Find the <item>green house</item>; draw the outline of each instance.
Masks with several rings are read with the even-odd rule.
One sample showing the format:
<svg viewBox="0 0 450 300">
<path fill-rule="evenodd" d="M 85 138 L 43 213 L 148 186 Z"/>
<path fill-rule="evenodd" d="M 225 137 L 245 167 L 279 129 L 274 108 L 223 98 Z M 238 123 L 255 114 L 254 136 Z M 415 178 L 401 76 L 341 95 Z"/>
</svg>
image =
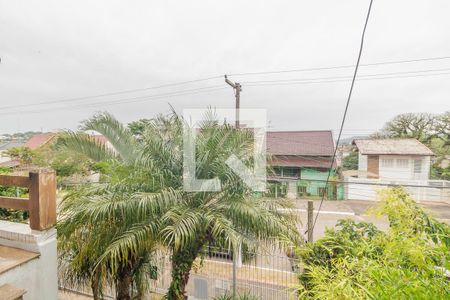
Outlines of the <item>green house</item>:
<svg viewBox="0 0 450 300">
<path fill-rule="evenodd" d="M 321 197 L 324 192 L 329 199 L 340 199 L 344 189 L 331 182 L 327 188 L 325 184 L 329 172 L 332 179 L 335 178 L 336 163 L 331 164 L 335 146 L 331 129 L 321 131 L 272 131 L 267 133 L 267 150 L 269 157 L 268 163 L 272 168 L 274 172 L 268 176 L 269 186 L 269 193 L 273 196 L 285 196 L 290 198 L 309 197 Z"/>
</svg>

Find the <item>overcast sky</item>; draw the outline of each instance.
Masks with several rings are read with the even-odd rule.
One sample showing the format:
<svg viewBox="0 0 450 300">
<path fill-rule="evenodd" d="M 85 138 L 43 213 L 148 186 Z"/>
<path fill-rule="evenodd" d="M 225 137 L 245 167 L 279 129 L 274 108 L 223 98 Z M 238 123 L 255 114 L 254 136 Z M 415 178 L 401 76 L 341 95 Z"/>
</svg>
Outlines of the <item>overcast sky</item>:
<svg viewBox="0 0 450 300">
<path fill-rule="evenodd" d="M 124 122 L 168 112 L 170 103 L 175 109 L 212 107 L 230 108 L 234 106 L 233 90 L 219 78 L 182 85 L 90 98 L 84 97 L 145 88 L 225 74 L 272 71 L 350 65 L 356 62 L 362 28 L 369 0 L 289 1 L 61 1 L 0 1 L 0 133 L 34 130 L 50 131 L 65 128 L 73 128 L 97 111 L 109 111 Z M 272 129 L 305 130 L 338 128 L 351 81 L 337 81 L 333 79 L 352 75 L 352 68 L 313 71 L 239 76 L 229 77 L 243 84 L 241 104 L 242 108 L 266 108 Z M 438 113 L 450 109 L 450 58 L 429 61 L 361 67 L 359 75 L 398 73 L 408 77 L 357 81 L 345 129 L 346 136 L 366 133 L 378 128 L 395 115 L 406 112 L 427 112 Z M 374 0 L 361 63 L 370 63 L 450 56 L 450 0 Z M 273 80 L 333 78 L 332 82 L 294 84 Z M 168 97 L 170 93 L 179 92 L 185 95 Z M 393 75 L 379 75 L 367 78 L 389 77 Z M 439 70 L 419 73 L 401 72 Z"/>
</svg>

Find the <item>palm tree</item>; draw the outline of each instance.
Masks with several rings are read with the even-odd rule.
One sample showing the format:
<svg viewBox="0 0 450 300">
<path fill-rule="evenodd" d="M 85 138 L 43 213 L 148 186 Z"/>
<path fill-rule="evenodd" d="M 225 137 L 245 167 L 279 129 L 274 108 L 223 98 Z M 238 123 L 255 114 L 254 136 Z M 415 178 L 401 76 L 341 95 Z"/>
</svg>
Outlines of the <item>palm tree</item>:
<svg viewBox="0 0 450 300">
<path fill-rule="evenodd" d="M 85 155 L 95 162 L 106 161 L 108 168 L 104 184 L 88 186 L 80 186 L 69 191 L 60 206 L 60 219 L 58 226 L 60 261 L 61 271 L 65 282 L 70 285 L 84 286 L 90 284 L 95 299 L 101 298 L 103 294 L 103 288 L 107 285 L 115 287 L 117 299 L 141 298 L 145 291 L 148 271 L 151 267 L 151 255 L 156 246 L 155 240 L 149 238 L 137 249 L 130 247 L 123 249 L 121 257 L 105 256 L 105 252 L 116 239 L 133 228 L 136 223 L 136 219 L 127 210 L 127 203 L 138 202 L 143 205 L 141 210 L 148 218 L 159 212 L 158 202 L 154 198 L 148 183 L 150 178 L 137 162 L 139 148 L 130 131 L 108 114 L 101 114 L 94 117 L 83 124 L 83 130 L 94 130 L 104 135 L 113 145 L 114 149 L 109 148 L 92 137 L 84 133 L 68 132 L 62 139 L 64 146 Z M 150 218 L 147 224 L 152 224 Z M 141 219 L 138 215 L 137 220 Z"/>
<path fill-rule="evenodd" d="M 81 152 L 96 160 L 108 160 L 114 168 L 107 184 L 92 191 L 82 190 L 73 196 L 64 208 L 67 232 L 64 236 L 66 240 L 75 232 L 87 239 L 86 245 L 103 244 L 98 248 L 101 255 L 94 255 L 95 265 L 92 270 L 100 272 L 99 279 L 115 280 L 116 289 L 131 289 L 135 270 L 142 270 L 141 264 L 137 261 L 160 246 L 166 247 L 172 255 L 172 280 L 167 295 L 167 299 L 187 299 L 185 290 L 193 263 L 208 243 L 224 240 L 234 251 L 242 243 L 255 246 L 265 243 L 279 242 L 285 237 L 296 238 L 296 221 L 293 216 L 282 212 L 281 208 L 291 208 L 291 203 L 281 199 L 267 201 L 253 197 L 252 192 L 226 164 L 226 159 L 233 153 L 246 164 L 251 166 L 253 158 L 252 131 L 237 130 L 226 124 L 219 124 L 211 115 L 200 127 L 196 144 L 196 177 L 204 179 L 219 177 L 222 187 L 221 192 L 188 192 L 183 190 L 183 129 L 184 121 L 174 113 L 168 117 L 159 117 L 149 122 L 138 143 L 132 139 L 130 133 L 109 115 L 100 115 L 85 123 L 84 129 L 92 129 L 104 134 L 114 146 L 117 151 L 110 151 L 91 141 L 81 134 L 72 134 L 67 140 L 66 145 Z M 86 233 L 88 225 L 96 227 L 95 231 L 109 231 L 104 233 Z M 76 225 L 70 225 L 70 220 L 76 220 Z M 97 241 L 95 234 L 99 234 Z M 150 261 L 151 257 L 144 260 Z"/>
</svg>

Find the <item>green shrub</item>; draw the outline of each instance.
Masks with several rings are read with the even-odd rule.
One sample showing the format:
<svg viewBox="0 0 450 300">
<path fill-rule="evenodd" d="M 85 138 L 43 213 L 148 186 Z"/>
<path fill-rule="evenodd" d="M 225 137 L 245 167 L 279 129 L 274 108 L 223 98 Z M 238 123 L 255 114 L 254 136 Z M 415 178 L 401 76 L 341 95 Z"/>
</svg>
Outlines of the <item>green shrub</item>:
<svg viewBox="0 0 450 300">
<path fill-rule="evenodd" d="M 390 189 L 382 192 L 380 204 L 372 213 L 387 216 L 390 224 L 389 230 L 385 233 L 377 229 L 373 224 L 348 220 L 339 221 L 336 229 L 327 230 L 325 236 L 316 242 L 299 249 L 297 253 L 302 260 L 304 271 L 299 276 L 299 299 L 448 299 L 450 295 L 450 288 L 441 268 L 449 268 L 450 248 L 449 241 L 450 227 L 446 224 L 437 221 L 425 213 L 403 189 Z"/>
</svg>

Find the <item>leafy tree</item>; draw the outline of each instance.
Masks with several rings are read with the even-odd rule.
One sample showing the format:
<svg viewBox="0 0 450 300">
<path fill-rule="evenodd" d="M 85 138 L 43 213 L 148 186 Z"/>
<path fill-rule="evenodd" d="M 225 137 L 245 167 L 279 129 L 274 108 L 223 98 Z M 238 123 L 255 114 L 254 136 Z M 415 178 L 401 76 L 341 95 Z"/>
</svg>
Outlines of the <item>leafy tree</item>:
<svg viewBox="0 0 450 300">
<path fill-rule="evenodd" d="M 348 220 L 339 221 L 338 229 L 331 229 L 326 231 L 325 237 L 312 244 L 300 248 L 298 252 L 304 263 L 304 272 L 300 274 L 299 299 L 447 299 L 450 295 L 450 289 L 443 270 L 449 268 L 450 228 L 447 224 L 439 222 L 429 216 L 401 189 L 390 189 L 382 192 L 380 206 L 373 211 L 376 215 L 387 215 L 390 225 L 389 231 L 385 233 L 377 229 L 373 224 Z"/>
<path fill-rule="evenodd" d="M 435 128 L 436 136 L 443 140 L 445 142 L 445 146 L 446 146 L 448 150 L 450 146 L 450 111 L 448 111 L 440 115 L 435 123 Z"/>
<path fill-rule="evenodd" d="M 107 166 L 102 165 L 102 169 L 107 171 L 105 184 L 74 189 L 64 200 L 61 207 L 62 219 L 58 227 L 62 257 L 70 259 L 66 269 L 70 283 L 83 283 L 90 280 L 95 295 L 101 295 L 102 280 L 115 284 L 118 299 L 141 298 L 144 292 L 147 270 L 152 270 L 151 259 L 156 247 L 163 246 L 172 254 L 172 281 L 167 295 L 167 299 L 186 299 L 185 290 L 193 263 L 207 244 L 218 239 L 233 248 L 242 243 L 256 247 L 258 243 L 279 242 L 282 237 L 296 238 L 295 216 L 280 212 L 279 208 L 289 208 L 292 204 L 285 199 L 269 200 L 252 198 L 252 193 L 228 167 L 224 161 L 233 153 L 247 164 L 251 164 L 252 157 L 251 132 L 237 130 L 225 124 L 219 124 L 211 117 L 203 123 L 198 133 L 195 153 L 197 162 L 196 171 L 197 178 L 212 178 L 216 176 L 221 180 L 222 192 L 188 192 L 183 189 L 183 121 L 176 114 L 166 117 L 158 117 L 149 123 L 138 143 L 131 132 L 108 114 L 100 114 L 84 123 L 83 129 L 97 131 L 107 137 L 116 150 L 110 150 L 82 133 L 71 133 L 65 139 L 65 146 L 88 156 L 95 162 L 108 162 Z"/>
<path fill-rule="evenodd" d="M 139 139 L 140 138 L 141 138 L 144 133 L 145 129 L 148 127 L 151 122 L 151 120 L 147 119 L 139 119 L 141 120 L 134 121 L 129 123 L 128 126 L 129 129 L 133 135 Z"/>
<path fill-rule="evenodd" d="M 44 167 L 49 167 L 55 170 L 58 178 L 70 177 L 76 174 L 84 175 L 88 175 L 90 170 L 92 167 L 89 158 L 83 154 L 71 150 L 63 146 L 64 135 L 60 135 L 54 144 L 44 146 L 34 151 L 33 164 Z"/>
<path fill-rule="evenodd" d="M 450 166 L 444 168 L 439 165 L 439 163 L 435 163 L 432 165 L 430 177 L 433 179 L 450 180 Z"/>
<path fill-rule="evenodd" d="M 9 149 L 4 153 L 12 159 L 16 159 L 20 161 L 22 165 L 23 164 L 31 164 L 35 155 L 34 151 L 27 147 L 16 147 Z"/>
<path fill-rule="evenodd" d="M 342 163 L 343 170 L 357 170 L 358 168 L 358 160 L 359 160 L 358 156 L 358 152 L 354 151 L 351 151 L 348 155 L 343 158 Z"/>
<path fill-rule="evenodd" d="M 390 121 L 386 123 L 382 130 L 382 135 L 386 136 L 390 138 L 415 138 L 421 142 L 428 143 L 435 133 L 435 128 L 436 116 L 428 113 L 405 113 L 397 116 Z"/>
</svg>

